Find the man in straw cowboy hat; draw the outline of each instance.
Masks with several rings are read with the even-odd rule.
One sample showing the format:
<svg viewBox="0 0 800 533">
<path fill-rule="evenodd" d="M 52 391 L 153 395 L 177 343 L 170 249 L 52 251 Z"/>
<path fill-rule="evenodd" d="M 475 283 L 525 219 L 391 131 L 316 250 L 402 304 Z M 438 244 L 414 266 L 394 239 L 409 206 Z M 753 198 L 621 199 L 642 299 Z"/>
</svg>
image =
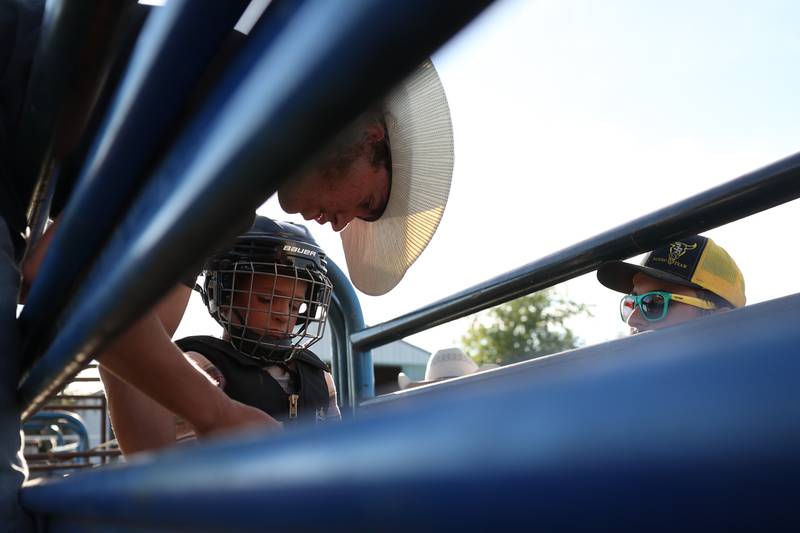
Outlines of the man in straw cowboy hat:
<svg viewBox="0 0 800 533">
<path fill-rule="evenodd" d="M 373 296 L 384 294 L 396 286 L 430 241 L 441 219 L 448 196 L 453 167 L 453 144 L 452 127 L 445 93 L 435 69 L 428 60 L 380 104 L 363 115 L 327 150 L 319 156 L 315 166 L 278 190 L 281 207 L 288 213 L 300 213 L 305 219 L 330 224 L 341 236 L 351 281 L 360 291 Z"/>
</svg>

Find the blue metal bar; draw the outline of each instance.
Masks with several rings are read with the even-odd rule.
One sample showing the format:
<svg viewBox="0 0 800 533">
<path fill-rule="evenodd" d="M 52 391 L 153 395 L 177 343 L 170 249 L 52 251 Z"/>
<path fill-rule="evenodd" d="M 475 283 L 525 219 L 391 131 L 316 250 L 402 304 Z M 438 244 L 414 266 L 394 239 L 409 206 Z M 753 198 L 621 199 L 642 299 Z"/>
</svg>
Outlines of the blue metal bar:
<svg viewBox="0 0 800 533">
<path fill-rule="evenodd" d="M 82 418 L 78 415 L 72 412 L 66 411 L 39 411 L 23 425 L 23 429 L 27 431 L 37 429 L 50 424 L 57 424 L 70 430 L 78 436 L 79 440 L 79 446 L 78 451 L 85 451 L 91 449 L 88 431 Z"/>
<path fill-rule="evenodd" d="M 426 1 L 354 0 L 344 3 L 310 0 L 301 4 L 285 24 L 265 27 L 249 41 L 239 60 L 155 172 L 140 196 L 136 199 L 64 316 L 62 330 L 19 389 L 25 417 L 31 413 L 80 369 L 81 365 L 157 301 L 187 269 L 229 238 L 244 214 L 251 212 L 276 190 L 279 184 L 301 168 L 308 158 L 370 103 L 387 92 L 431 52 L 478 13 L 488 1 Z"/>
<path fill-rule="evenodd" d="M 341 425 L 310 428 L 267 438 L 262 434 L 165 453 L 119 468 L 92 472 L 23 489 L 21 502 L 32 512 L 47 514 L 54 525 L 80 516 L 85 522 L 216 530 L 387 530 L 394 531 L 425 530 L 588 529 L 636 530 L 735 529 L 798 529 L 800 516 L 796 503 L 800 482 L 800 404 L 797 400 L 800 294 L 690 322 L 676 327 L 515 365 L 512 371 L 427 395 L 423 393 Z"/>
<path fill-rule="evenodd" d="M 152 164 L 167 135 L 175 125 L 185 102 L 247 5 L 249 1 L 177 0 L 154 11 L 143 29 L 125 74 L 96 141 L 84 165 L 75 190 L 60 219 L 60 227 L 40 268 L 41 273 L 32 285 L 20 322 L 24 344 L 23 361 L 28 368 L 43 352 L 53 335 L 47 334 L 53 331 L 83 270 L 95 259 L 103 242 L 109 238 L 115 223 L 141 184 L 143 172 Z"/>
<path fill-rule="evenodd" d="M 332 362 L 331 367 L 337 394 L 337 402 L 343 413 L 352 413 L 353 397 L 350 384 L 350 375 L 347 354 L 350 344 L 345 325 L 343 313 L 336 297 L 332 296 L 331 304 L 328 317 L 328 323 L 331 336 Z"/>
<path fill-rule="evenodd" d="M 43 231 L 61 160 L 70 155 L 79 143 L 115 59 L 118 41 L 117 37 L 137 14 L 139 7 L 134 0 L 120 0 L 105 2 L 69 2 L 62 0 L 49 0 L 46 5 L 21 118 L 17 144 L 15 150 L 17 157 L 15 171 L 22 186 L 17 193 L 21 199 L 31 198 L 31 203 L 25 215 L 31 227 L 28 245 L 32 246 Z"/>
<path fill-rule="evenodd" d="M 659 210 L 572 246 L 399 317 L 355 333 L 350 339 L 356 348 L 365 349 L 378 347 L 411 335 L 549 287 L 597 269 L 602 262 L 614 259 L 622 259 L 646 252 L 669 240 L 705 231 L 790 201 L 800 197 L 800 154 L 795 154 L 719 186 Z"/>
<path fill-rule="evenodd" d="M 336 332 L 342 341 L 341 346 L 344 351 L 343 356 L 348 382 L 343 392 L 340 388 L 340 394 L 345 394 L 346 404 L 351 410 L 355 410 L 359 403 L 368 399 L 374 397 L 374 379 L 372 355 L 370 350 L 354 350 L 349 340 L 352 333 L 365 329 L 365 324 L 360 303 L 353 287 L 348 278 L 334 262 L 328 261 L 328 274 L 333 284 L 333 302 L 338 316 L 335 322 L 342 330 Z"/>
</svg>

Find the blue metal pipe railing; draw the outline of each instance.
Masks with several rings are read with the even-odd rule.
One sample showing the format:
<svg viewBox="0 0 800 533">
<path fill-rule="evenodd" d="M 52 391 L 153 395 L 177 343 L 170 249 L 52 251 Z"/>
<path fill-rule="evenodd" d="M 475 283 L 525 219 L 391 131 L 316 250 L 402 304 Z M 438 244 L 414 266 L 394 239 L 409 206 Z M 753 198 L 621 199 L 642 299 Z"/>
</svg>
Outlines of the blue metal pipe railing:
<svg viewBox="0 0 800 533">
<path fill-rule="evenodd" d="M 384 530 L 579 529 L 652 530 L 772 528 L 796 529 L 800 524 L 795 498 L 800 487 L 800 405 L 797 394 L 800 294 L 701 319 L 671 328 L 516 365 L 500 379 L 490 377 L 431 395 L 422 394 L 340 425 L 302 430 L 265 439 L 263 435 L 180 450 L 64 480 L 24 488 L 20 500 L 30 511 L 47 515 L 53 527 L 80 518 L 82 525 L 120 524 L 210 530 Z M 308 508 L 325 508 L 321 515 Z"/>
<path fill-rule="evenodd" d="M 107 240 L 131 197 L 141 185 L 144 171 L 151 165 L 168 134 L 175 125 L 185 102 L 249 2 L 245 0 L 219 2 L 215 0 L 176 0 L 154 11 L 144 27 L 131 57 L 129 66 L 95 143 L 84 165 L 72 197 L 60 217 L 60 226 L 45 257 L 38 277 L 32 285 L 20 322 L 24 345 L 23 365 L 28 368 L 44 351 L 64 309 L 82 273 L 95 259 L 102 243 Z"/>
<path fill-rule="evenodd" d="M 40 411 L 33 417 L 24 424 L 23 429 L 27 431 L 37 431 L 51 424 L 55 424 L 70 430 L 78 436 L 79 444 L 77 451 L 85 451 L 91 448 L 90 443 L 89 434 L 83 419 L 75 413 L 68 411 Z"/>
<path fill-rule="evenodd" d="M 328 274 L 333 284 L 332 310 L 333 314 L 331 327 L 336 326 L 336 346 L 334 360 L 338 360 L 339 371 L 335 373 L 340 385 L 337 389 L 343 404 L 353 410 L 362 402 L 374 396 L 374 379 L 372 355 L 370 350 L 355 350 L 349 340 L 353 332 L 366 328 L 360 303 L 353 287 L 348 278 L 334 262 L 328 261 Z"/>
<path fill-rule="evenodd" d="M 344 313 L 336 298 L 332 296 L 331 305 L 329 309 L 328 324 L 331 342 L 332 358 L 331 366 L 333 378 L 337 393 L 337 400 L 341 410 L 348 413 L 352 412 L 353 396 L 350 383 L 347 353 L 350 346 L 349 337 L 346 333 L 346 327 L 344 323 Z"/>
<path fill-rule="evenodd" d="M 597 269 L 602 262 L 615 259 L 622 259 L 646 252 L 669 240 L 705 231 L 790 201 L 800 197 L 800 154 L 795 154 L 738 178 L 637 219 L 516 269 L 399 317 L 352 334 L 351 341 L 356 349 L 376 348 L 402 338 L 549 287 Z"/>
<path fill-rule="evenodd" d="M 124 218 L 67 311 L 60 332 L 19 390 L 26 417 L 79 370 L 82 365 L 158 300 L 187 269 L 224 241 L 243 214 L 253 211 L 331 137 L 370 103 L 384 94 L 450 36 L 483 9 L 488 1 L 449 1 L 445 2 L 356 0 L 340 4 L 321 0 L 311 0 L 302 3 L 283 25 L 265 28 L 250 40 L 237 62 L 155 172 Z M 65 239 L 78 237 L 69 231 Z"/>
</svg>

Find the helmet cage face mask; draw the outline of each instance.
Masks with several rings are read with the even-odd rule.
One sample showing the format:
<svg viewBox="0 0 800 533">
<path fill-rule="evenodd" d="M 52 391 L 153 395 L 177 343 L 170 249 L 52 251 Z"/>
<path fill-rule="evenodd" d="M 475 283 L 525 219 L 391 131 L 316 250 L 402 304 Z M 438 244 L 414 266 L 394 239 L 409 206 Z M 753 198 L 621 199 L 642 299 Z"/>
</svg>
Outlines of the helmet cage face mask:
<svg viewBox="0 0 800 533">
<path fill-rule="evenodd" d="M 261 362 L 288 362 L 296 352 L 307 349 L 323 336 L 332 292 L 332 284 L 324 272 L 309 264 L 304 265 L 297 263 L 291 265 L 242 259 L 236 260 L 223 259 L 217 262 L 215 270 L 206 270 L 205 291 L 208 309 L 212 316 L 225 330 L 232 345 L 243 355 Z"/>
</svg>

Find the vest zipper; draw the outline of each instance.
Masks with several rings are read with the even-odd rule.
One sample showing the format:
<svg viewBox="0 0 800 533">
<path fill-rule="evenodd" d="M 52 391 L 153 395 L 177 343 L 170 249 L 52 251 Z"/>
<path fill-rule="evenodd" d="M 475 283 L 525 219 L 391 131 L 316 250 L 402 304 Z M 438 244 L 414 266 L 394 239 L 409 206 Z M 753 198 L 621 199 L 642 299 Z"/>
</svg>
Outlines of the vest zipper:
<svg viewBox="0 0 800 533">
<path fill-rule="evenodd" d="M 299 395 L 295 394 L 289 394 L 289 418 L 292 419 L 297 418 L 297 411 Z"/>
</svg>

